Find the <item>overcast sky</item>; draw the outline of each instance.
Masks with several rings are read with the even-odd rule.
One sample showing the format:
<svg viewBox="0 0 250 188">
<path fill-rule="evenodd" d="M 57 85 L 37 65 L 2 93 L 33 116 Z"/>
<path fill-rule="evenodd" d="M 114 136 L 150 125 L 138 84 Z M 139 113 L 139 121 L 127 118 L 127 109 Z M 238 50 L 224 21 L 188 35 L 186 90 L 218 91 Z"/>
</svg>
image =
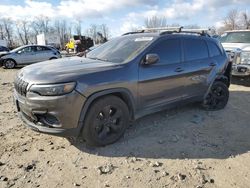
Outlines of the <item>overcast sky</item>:
<svg viewBox="0 0 250 188">
<path fill-rule="evenodd" d="M 105 23 L 110 29 L 113 36 L 129 31 L 133 27 L 143 26 L 145 18 L 156 15 L 159 16 L 166 16 L 168 24 L 178 23 L 182 25 L 198 24 L 204 27 L 213 26 L 218 26 L 224 17 L 229 9 L 236 8 L 242 11 L 248 11 L 250 14 L 250 0 L 171 0 L 167 1 L 161 0 L 155 1 L 157 0 L 0 0 L 0 17 L 10 17 L 14 19 L 24 18 L 31 19 L 36 16 L 42 15 L 47 16 L 53 19 L 80 20 L 82 21 L 83 29 L 89 27 L 91 23 L 100 24 Z"/>
</svg>

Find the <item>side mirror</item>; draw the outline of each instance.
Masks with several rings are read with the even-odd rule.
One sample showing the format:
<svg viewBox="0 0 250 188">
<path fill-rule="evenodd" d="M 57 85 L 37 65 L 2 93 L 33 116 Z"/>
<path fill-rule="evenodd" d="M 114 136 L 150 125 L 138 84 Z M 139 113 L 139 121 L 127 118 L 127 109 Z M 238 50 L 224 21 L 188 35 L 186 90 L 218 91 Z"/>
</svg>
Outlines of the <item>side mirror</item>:
<svg viewBox="0 0 250 188">
<path fill-rule="evenodd" d="M 160 58 L 159 57 L 157 54 L 147 54 L 145 60 L 144 64 L 147 65 L 149 65 L 154 64 L 158 62 Z"/>
</svg>

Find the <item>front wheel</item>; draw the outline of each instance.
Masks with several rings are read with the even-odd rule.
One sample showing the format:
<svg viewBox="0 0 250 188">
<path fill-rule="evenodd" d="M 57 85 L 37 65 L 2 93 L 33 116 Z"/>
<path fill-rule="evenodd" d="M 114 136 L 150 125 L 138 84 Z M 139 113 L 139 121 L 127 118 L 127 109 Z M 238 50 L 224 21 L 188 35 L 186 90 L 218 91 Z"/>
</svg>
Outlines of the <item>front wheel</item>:
<svg viewBox="0 0 250 188">
<path fill-rule="evenodd" d="M 55 57 L 53 57 L 48 60 L 54 60 L 58 58 Z"/>
<path fill-rule="evenodd" d="M 8 69 L 13 69 L 15 66 L 16 65 L 14 60 L 10 59 L 8 59 L 4 61 L 3 66 Z"/>
<path fill-rule="evenodd" d="M 220 110 L 224 108 L 227 104 L 229 97 L 229 90 L 226 84 L 220 81 L 216 81 L 211 87 L 209 92 L 205 98 L 203 102 L 203 107 L 207 110 Z"/>
<path fill-rule="evenodd" d="M 90 107 L 86 116 L 84 123 L 84 127 L 82 133 L 83 137 L 86 141 L 88 145 L 97 146 L 104 146 L 113 143 L 119 139 L 124 133 L 129 123 L 129 111 L 127 106 L 123 100 L 118 97 L 114 96 L 108 96 L 101 98 L 94 102 Z"/>
</svg>

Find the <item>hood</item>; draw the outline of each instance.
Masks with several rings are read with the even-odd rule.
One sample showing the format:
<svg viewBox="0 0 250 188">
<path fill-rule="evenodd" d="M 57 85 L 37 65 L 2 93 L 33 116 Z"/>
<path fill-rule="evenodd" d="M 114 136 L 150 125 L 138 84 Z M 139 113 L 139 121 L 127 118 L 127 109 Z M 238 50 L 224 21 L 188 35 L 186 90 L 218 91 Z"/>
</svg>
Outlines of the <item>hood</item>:
<svg viewBox="0 0 250 188">
<path fill-rule="evenodd" d="M 59 83 L 77 81 L 79 77 L 88 74 L 114 69 L 121 66 L 115 63 L 96 60 L 89 59 L 80 57 L 72 57 L 70 58 L 66 58 L 54 60 L 47 61 L 30 65 L 20 70 L 18 76 L 22 77 L 26 81 L 30 83 L 42 84 Z"/>
<path fill-rule="evenodd" d="M 0 53 L 0 57 L 1 57 L 10 53 L 11 52 L 3 51 L 1 52 Z"/>
<path fill-rule="evenodd" d="M 250 51 L 250 44 L 248 43 L 222 43 L 222 45 L 226 51 L 234 51 L 239 49 L 243 51 Z"/>
</svg>

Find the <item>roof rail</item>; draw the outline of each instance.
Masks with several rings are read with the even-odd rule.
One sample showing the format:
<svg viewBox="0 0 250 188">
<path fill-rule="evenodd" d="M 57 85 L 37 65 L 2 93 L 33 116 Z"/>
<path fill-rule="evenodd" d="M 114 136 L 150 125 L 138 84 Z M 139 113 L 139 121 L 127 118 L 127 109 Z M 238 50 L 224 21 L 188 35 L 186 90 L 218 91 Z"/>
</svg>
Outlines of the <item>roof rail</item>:
<svg viewBox="0 0 250 188">
<path fill-rule="evenodd" d="M 157 31 L 161 34 L 159 35 L 179 33 L 194 34 L 203 36 L 207 36 L 209 37 L 211 36 L 208 33 L 208 31 L 212 30 L 210 28 L 188 29 L 183 29 L 185 28 L 181 26 L 179 27 L 165 27 L 151 28 L 147 28 L 140 30 L 132 32 L 129 32 L 122 35 L 126 35 L 139 33 L 152 32 L 157 32 Z"/>
<path fill-rule="evenodd" d="M 163 31 L 171 31 L 180 32 L 183 27 L 159 27 L 155 28 L 144 28 L 144 29 L 131 32 L 124 33 L 123 36 L 125 35 L 134 34 L 148 32 L 153 32 L 160 31 L 158 32 Z"/>
<path fill-rule="evenodd" d="M 210 34 L 209 36 L 208 31 L 212 30 L 210 28 L 194 29 L 183 29 L 183 27 L 179 30 L 181 31 L 176 32 L 176 31 L 171 32 L 165 31 L 167 32 L 162 32 L 161 35 L 168 34 L 180 33 L 181 35 L 181 33 L 186 34 L 194 34 L 204 36 L 210 37 Z"/>
<path fill-rule="evenodd" d="M 129 32 L 122 34 L 122 36 L 127 35 L 139 33 L 144 33 L 144 30 L 139 30 L 137 31 Z"/>
<path fill-rule="evenodd" d="M 181 26 L 179 27 L 165 27 L 151 28 L 145 28 L 144 31 L 179 31 L 179 32 L 184 28 Z"/>
</svg>

